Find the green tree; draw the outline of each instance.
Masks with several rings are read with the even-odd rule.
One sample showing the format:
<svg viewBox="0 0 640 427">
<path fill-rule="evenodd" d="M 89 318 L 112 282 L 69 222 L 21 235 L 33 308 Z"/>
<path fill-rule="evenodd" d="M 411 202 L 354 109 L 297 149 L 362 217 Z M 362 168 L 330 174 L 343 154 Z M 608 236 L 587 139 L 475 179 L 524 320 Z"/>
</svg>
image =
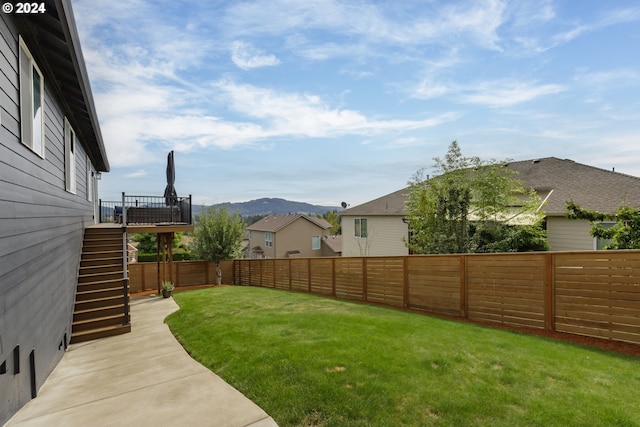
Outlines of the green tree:
<svg viewBox="0 0 640 427">
<path fill-rule="evenodd" d="M 616 213 L 607 214 L 592 210 L 585 209 L 571 201 L 567 203 L 567 212 L 566 217 L 570 219 L 581 219 L 590 221 L 592 227 L 590 232 L 593 237 L 599 238 L 612 241 L 605 246 L 605 249 L 640 249 L 640 208 L 635 208 L 625 205 L 620 206 Z M 611 227 L 605 228 L 603 224 L 604 221 L 616 221 Z"/>
<path fill-rule="evenodd" d="M 443 253 L 494 252 L 504 250 L 523 250 L 531 246 L 532 241 L 522 242 L 523 238 L 529 237 L 537 241 L 538 236 L 545 235 L 541 225 L 542 213 L 538 211 L 540 200 L 534 190 L 526 190 L 524 184 L 516 178 L 517 172 L 507 168 L 505 162 L 483 161 L 478 157 L 464 157 L 456 141 L 452 141 L 445 158 L 434 158 L 436 177 L 430 179 L 422 168 L 409 183 L 410 189 L 407 205 L 407 218 L 412 238 L 405 244 L 416 253 Z M 518 217 L 527 219 L 519 222 L 534 223 L 528 231 L 507 224 L 515 222 Z"/>
<path fill-rule="evenodd" d="M 330 232 L 332 236 L 341 234 L 341 229 L 340 218 L 336 211 L 329 211 L 321 215 L 317 216 L 324 219 L 331 224 L 331 228 Z"/>
<path fill-rule="evenodd" d="M 131 239 L 131 240 L 139 243 L 137 247 L 140 254 L 157 254 L 157 233 L 135 233 Z M 174 250 L 181 249 L 185 252 L 188 252 L 187 245 L 183 243 L 184 232 L 176 232 L 173 237 L 172 246 Z"/>
<path fill-rule="evenodd" d="M 137 233 L 132 236 L 131 240 L 139 243 L 138 244 L 137 248 L 140 253 L 149 253 L 149 254 L 157 252 L 157 235 L 154 233 Z"/>
<path fill-rule="evenodd" d="M 214 208 L 203 209 L 202 213 L 196 218 L 196 222 L 194 230 L 194 251 L 200 259 L 212 261 L 216 262 L 216 284 L 220 284 L 222 280 L 222 274 L 219 263 L 223 260 L 237 258 L 241 253 L 241 245 L 244 227 L 243 221 L 239 214 L 230 215 L 225 207 L 222 207 L 218 210 Z"/>
</svg>

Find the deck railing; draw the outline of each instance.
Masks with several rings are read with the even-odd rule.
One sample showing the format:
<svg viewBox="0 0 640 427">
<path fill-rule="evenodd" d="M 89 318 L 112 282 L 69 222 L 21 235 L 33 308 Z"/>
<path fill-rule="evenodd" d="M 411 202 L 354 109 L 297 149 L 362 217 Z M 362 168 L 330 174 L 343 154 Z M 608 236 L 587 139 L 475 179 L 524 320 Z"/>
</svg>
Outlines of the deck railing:
<svg viewBox="0 0 640 427">
<path fill-rule="evenodd" d="M 105 201 L 100 198 L 99 205 L 99 209 L 100 223 L 116 223 L 125 225 L 130 224 L 192 224 L 192 203 L 191 194 L 187 197 L 179 197 L 169 200 L 162 196 L 147 196 L 127 195 L 123 192 L 121 201 Z"/>
</svg>

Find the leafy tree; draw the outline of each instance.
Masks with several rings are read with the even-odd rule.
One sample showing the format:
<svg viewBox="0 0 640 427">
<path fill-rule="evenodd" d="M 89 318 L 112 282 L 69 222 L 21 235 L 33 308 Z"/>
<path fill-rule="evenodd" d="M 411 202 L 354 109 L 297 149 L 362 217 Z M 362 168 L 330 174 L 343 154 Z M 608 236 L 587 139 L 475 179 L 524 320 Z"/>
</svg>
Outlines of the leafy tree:
<svg viewBox="0 0 640 427">
<path fill-rule="evenodd" d="M 157 251 L 157 233 L 137 233 L 132 236 L 131 240 L 139 243 L 137 247 L 139 252 L 142 253 L 155 254 Z M 183 232 L 175 232 L 172 242 L 172 247 L 175 249 L 179 248 L 186 249 L 186 248 L 182 241 L 184 236 Z"/>
<path fill-rule="evenodd" d="M 499 222 L 487 222 L 482 224 L 472 225 L 473 229 L 471 233 L 473 235 L 475 252 L 483 253 L 496 252 L 514 252 L 545 251 L 549 249 L 546 232 L 540 223 L 532 224 L 512 226 Z"/>
<path fill-rule="evenodd" d="M 218 210 L 214 208 L 203 209 L 202 213 L 196 218 L 196 222 L 194 230 L 194 250 L 200 259 L 212 261 L 216 262 L 216 284 L 220 284 L 222 280 L 222 274 L 219 263 L 223 260 L 237 258 L 241 253 L 241 245 L 244 228 L 243 220 L 238 213 L 230 215 L 225 207 L 222 207 Z"/>
<path fill-rule="evenodd" d="M 545 235 L 541 225 L 542 213 L 537 211 L 540 201 L 534 190 L 527 191 L 523 183 L 516 179 L 516 172 L 506 167 L 506 162 L 483 161 L 478 157 L 464 157 L 456 141 L 452 141 L 445 158 L 434 158 L 436 177 L 429 179 L 424 169 L 417 172 L 409 184 L 410 190 L 407 205 L 408 214 L 407 218 L 411 232 L 411 239 L 405 244 L 416 253 L 444 253 L 493 252 L 505 250 L 525 250 L 531 247 L 540 247 L 539 237 Z M 517 226 L 506 226 L 509 222 L 521 215 L 526 216 L 529 222 L 536 223 L 527 231 Z"/>
<path fill-rule="evenodd" d="M 605 249 L 640 249 L 640 208 L 633 208 L 629 206 L 623 205 L 619 207 L 616 213 L 611 214 L 607 214 L 583 208 L 571 201 L 567 203 L 567 212 L 566 217 L 572 219 L 581 219 L 590 221 L 592 226 L 590 233 L 594 237 L 612 241 L 605 246 Z M 606 229 L 603 225 L 603 221 L 615 221 L 614 225 Z"/>
<path fill-rule="evenodd" d="M 137 233 L 132 236 L 131 240 L 139 243 L 138 244 L 137 248 L 140 253 L 156 253 L 157 249 L 157 245 L 156 241 L 157 235 L 154 233 Z"/>
<path fill-rule="evenodd" d="M 330 232 L 332 236 L 341 234 L 341 229 L 340 218 L 336 211 L 335 210 L 326 212 L 322 215 L 317 216 L 324 219 L 331 224 L 331 228 Z"/>
</svg>

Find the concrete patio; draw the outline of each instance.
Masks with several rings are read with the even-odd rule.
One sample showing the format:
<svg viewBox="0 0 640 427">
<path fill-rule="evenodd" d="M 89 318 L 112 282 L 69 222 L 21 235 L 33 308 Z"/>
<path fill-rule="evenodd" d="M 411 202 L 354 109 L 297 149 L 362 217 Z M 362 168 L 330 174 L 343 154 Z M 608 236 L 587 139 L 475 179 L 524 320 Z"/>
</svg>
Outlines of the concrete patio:
<svg viewBox="0 0 640 427">
<path fill-rule="evenodd" d="M 191 358 L 173 336 L 163 321 L 166 316 L 179 308 L 172 298 L 165 299 L 153 296 L 133 298 L 131 304 L 132 333 L 72 345 L 40 390 L 38 396 L 22 408 L 5 426 L 124 426 L 188 426 L 269 427 L 277 425 L 267 413 L 217 376 Z"/>
</svg>

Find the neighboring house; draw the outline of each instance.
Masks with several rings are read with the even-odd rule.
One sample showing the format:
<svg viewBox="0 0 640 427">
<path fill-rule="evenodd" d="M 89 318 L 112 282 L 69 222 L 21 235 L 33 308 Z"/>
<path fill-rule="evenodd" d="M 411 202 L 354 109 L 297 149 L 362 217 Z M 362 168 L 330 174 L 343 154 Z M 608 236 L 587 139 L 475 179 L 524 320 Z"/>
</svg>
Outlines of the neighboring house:
<svg viewBox="0 0 640 427">
<path fill-rule="evenodd" d="M 342 235 L 324 235 L 322 242 L 322 256 L 342 256 Z"/>
<path fill-rule="evenodd" d="M 323 249 L 324 237 L 329 235 L 331 224 L 323 219 L 301 214 L 277 214 L 268 216 L 245 228 L 249 234 L 248 252 L 250 258 L 273 258 L 296 257 L 319 257 L 331 252 L 331 248 Z"/>
<path fill-rule="evenodd" d="M 406 188 L 341 212 L 341 221 L 343 242 L 342 243 L 342 256 L 383 256 L 408 255 L 409 251 L 406 246 L 403 239 L 408 238 L 409 231 L 408 226 L 403 220 L 406 215 L 405 203 L 407 199 L 408 189 Z"/>
<path fill-rule="evenodd" d="M 25 15 L 6 13 L 0 15 L 0 181 L 0 425 L 4 423 L 34 396 L 62 357 L 71 337 L 71 329 L 84 228 L 97 219 L 97 173 L 109 171 L 109 167 L 69 0 L 41 1 L 47 12 Z"/>
<path fill-rule="evenodd" d="M 508 168 L 519 172 L 519 178 L 539 193 L 545 202 L 542 208 L 546 215 L 547 232 L 550 249 L 555 251 L 576 250 L 589 250 L 602 249 L 604 244 L 590 235 L 590 222 L 583 220 L 572 220 L 565 218 L 567 201 L 572 201 L 585 208 L 605 213 L 615 213 L 620 205 L 627 204 L 634 207 L 640 206 L 640 178 L 575 162 L 570 159 L 546 158 L 509 163 Z"/>
<path fill-rule="evenodd" d="M 550 250 L 558 251 L 573 250 L 590 250 L 601 249 L 605 242 L 599 241 L 589 234 L 591 227 L 589 221 L 565 219 L 566 203 L 572 201 L 585 208 L 610 213 L 616 212 L 620 205 L 625 204 L 635 207 L 640 206 L 640 178 L 577 163 L 571 160 L 550 157 L 509 163 L 507 167 L 520 173 L 517 177 L 530 187 L 535 189 L 545 203 L 542 208 L 545 214 L 548 239 Z M 405 255 L 409 253 L 403 240 L 408 238 L 408 225 L 402 221 L 407 213 L 405 205 L 408 195 L 409 187 L 342 212 L 343 248 L 343 256 Z"/>
</svg>

